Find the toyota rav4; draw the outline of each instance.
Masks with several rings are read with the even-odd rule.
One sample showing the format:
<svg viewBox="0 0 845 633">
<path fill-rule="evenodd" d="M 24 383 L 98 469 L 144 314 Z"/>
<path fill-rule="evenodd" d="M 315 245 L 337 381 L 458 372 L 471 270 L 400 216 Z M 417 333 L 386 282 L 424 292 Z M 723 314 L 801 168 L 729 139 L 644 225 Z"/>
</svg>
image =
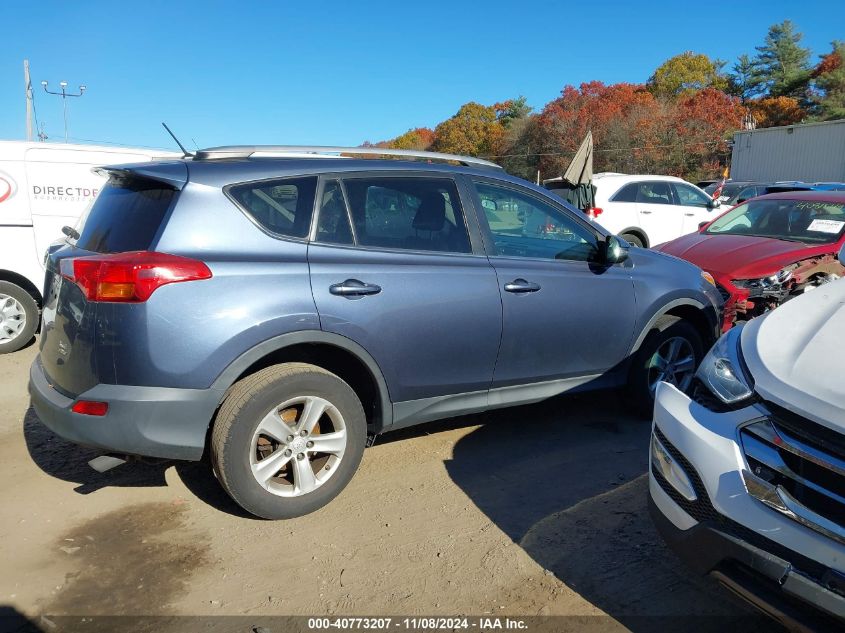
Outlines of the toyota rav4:
<svg viewBox="0 0 845 633">
<path fill-rule="evenodd" d="M 221 484 L 239 505 L 262 518 L 287 518 L 310 512 L 329 502 L 353 477 L 367 442 L 380 433 L 444 417 L 542 400 L 568 391 L 626 386 L 635 405 L 649 413 L 660 380 L 688 389 L 699 360 L 718 332 L 721 299 L 710 277 L 693 265 L 662 254 L 632 248 L 539 187 L 507 175 L 494 164 L 468 157 L 374 149 L 225 147 L 201 151 L 184 159 L 107 168 L 109 179 L 79 232 L 48 253 L 40 353 L 31 368 L 30 390 L 36 415 L 59 435 L 112 456 L 93 465 L 103 468 L 129 454 L 196 461 L 207 455 Z M 360 158 L 375 153 L 421 161 Z"/>
</svg>

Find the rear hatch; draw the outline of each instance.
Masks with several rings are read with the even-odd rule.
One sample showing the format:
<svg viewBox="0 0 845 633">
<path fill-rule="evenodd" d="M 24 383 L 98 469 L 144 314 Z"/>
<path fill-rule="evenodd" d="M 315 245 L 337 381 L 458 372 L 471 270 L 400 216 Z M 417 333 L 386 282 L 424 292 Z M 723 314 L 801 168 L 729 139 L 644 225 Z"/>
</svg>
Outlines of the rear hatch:
<svg viewBox="0 0 845 633">
<path fill-rule="evenodd" d="M 81 228 L 78 239 L 68 239 L 65 245 L 49 251 L 45 263 L 46 271 L 40 349 L 40 361 L 50 383 L 58 391 L 69 397 L 74 397 L 101 382 L 95 349 L 102 335 L 98 330 L 98 303 L 87 299 L 82 287 L 74 280 L 74 260 L 81 257 L 152 250 L 165 218 L 175 202 L 178 192 L 176 186 L 124 169 L 112 172 L 107 183 L 100 192 Z"/>
</svg>

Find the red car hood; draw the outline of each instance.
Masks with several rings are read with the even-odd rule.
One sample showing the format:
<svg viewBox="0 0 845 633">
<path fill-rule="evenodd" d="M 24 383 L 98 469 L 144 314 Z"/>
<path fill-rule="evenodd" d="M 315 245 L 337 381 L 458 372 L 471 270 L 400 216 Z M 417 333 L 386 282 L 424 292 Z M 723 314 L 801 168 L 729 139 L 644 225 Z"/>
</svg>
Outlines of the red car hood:
<svg viewBox="0 0 845 633">
<path fill-rule="evenodd" d="M 769 275 L 790 264 L 807 258 L 836 251 L 837 244 L 811 245 L 769 238 L 740 235 L 711 235 L 700 233 L 692 233 L 658 246 L 656 250 L 681 258 L 692 263 L 709 272 L 737 279 L 756 278 Z"/>
</svg>

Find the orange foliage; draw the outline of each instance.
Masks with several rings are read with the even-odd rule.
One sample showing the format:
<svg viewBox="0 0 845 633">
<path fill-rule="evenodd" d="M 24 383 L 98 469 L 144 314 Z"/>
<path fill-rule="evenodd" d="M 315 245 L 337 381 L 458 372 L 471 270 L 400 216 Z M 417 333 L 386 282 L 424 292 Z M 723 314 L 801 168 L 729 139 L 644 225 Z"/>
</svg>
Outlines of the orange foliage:
<svg viewBox="0 0 845 633">
<path fill-rule="evenodd" d="M 781 96 L 777 97 L 768 97 L 747 102 L 747 104 L 760 128 L 787 125 L 798 123 L 806 117 L 807 113 L 799 104 L 798 100 L 792 97 Z"/>
</svg>

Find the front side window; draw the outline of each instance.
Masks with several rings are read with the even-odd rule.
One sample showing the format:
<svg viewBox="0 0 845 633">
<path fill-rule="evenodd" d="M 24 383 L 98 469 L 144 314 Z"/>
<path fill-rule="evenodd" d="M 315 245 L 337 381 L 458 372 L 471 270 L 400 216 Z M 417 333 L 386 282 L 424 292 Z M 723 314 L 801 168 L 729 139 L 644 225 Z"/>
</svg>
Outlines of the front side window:
<svg viewBox="0 0 845 633">
<path fill-rule="evenodd" d="M 764 198 L 751 200 L 734 208 L 713 222 L 706 230 L 706 234 L 724 234 L 747 235 L 807 243 L 833 243 L 839 240 L 845 230 L 845 204 L 824 201 L 769 199 Z"/>
<path fill-rule="evenodd" d="M 598 256 L 597 238 L 591 230 L 552 205 L 532 196 L 508 188 L 477 181 L 476 187 L 492 236 L 497 255 L 549 259 L 592 261 Z"/>
<path fill-rule="evenodd" d="M 678 183 L 672 183 L 675 193 L 675 198 L 678 204 L 683 206 L 706 207 L 710 205 L 711 199 L 703 193 L 686 184 Z"/>
<path fill-rule="evenodd" d="M 227 193 L 255 222 L 269 232 L 286 237 L 304 238 L 308 235 L 313 211 L 317 177 L 303 177 L 241 184 L 228 187 Z"/>
<path fill-rule="evenodd" d="M 394 178 L 374 177 L 370 178 L 349 178 L 344 183 L 358 245 L 381 248 L 458 253 L 471 253 L 471 248 L 456 185 L 451 179 L 443 178 L 400 177 Z"/>
</svg>

